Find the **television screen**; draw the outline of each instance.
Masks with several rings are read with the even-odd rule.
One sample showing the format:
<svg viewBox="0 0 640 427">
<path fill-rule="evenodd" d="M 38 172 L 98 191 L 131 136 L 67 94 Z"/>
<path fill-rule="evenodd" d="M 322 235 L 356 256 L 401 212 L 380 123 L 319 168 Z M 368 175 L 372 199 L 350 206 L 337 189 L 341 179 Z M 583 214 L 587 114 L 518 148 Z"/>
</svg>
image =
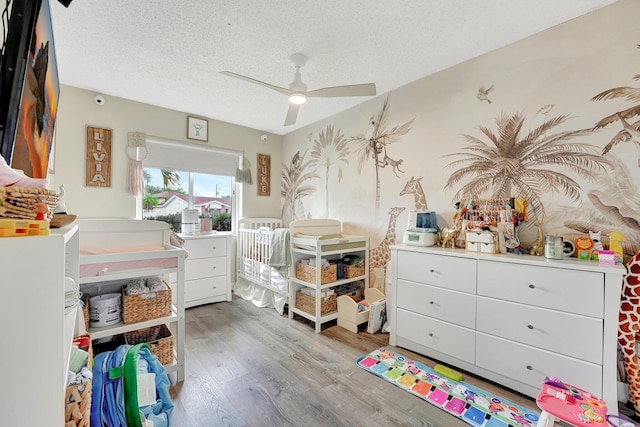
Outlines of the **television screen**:
<svg viewBox="0 0 640 427">
<path fill-rule="evenodd" d="M 22 88 L 22 94 L 10 164 L 11 168 L 21 170 L 28 176 L 35 178 L 47 178 L 49 156 L 52 150 L 54 126 L 58 102 L 59 86 L 50 12 L 48 0 L 42 2 L 29 47 Z"/>
<path fill-rule="evenodd" d="M 49 158 L 52 150 L 54 129 L 59 91 L 59 87 L 49 5 L 47 0 L 39 1 L 17 0 L 13 3 L 3 55 L 1 84 L 2 105 L 0 109 L 0 123 L 3 132 L 0 144 L 0 153 L 12 168 L 22 170 L 28 177 L 43 178 L 47 176 Z"/>
</svg>

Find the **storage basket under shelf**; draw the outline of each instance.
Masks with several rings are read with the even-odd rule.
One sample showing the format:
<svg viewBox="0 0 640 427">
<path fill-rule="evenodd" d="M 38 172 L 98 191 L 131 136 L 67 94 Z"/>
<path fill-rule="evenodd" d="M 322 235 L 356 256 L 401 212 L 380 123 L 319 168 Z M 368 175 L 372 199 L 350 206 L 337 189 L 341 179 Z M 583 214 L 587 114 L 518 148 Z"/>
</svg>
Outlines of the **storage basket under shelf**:
<svg viewBox="0 0 640 427">
<path fill-rule="evenodd" d="M 316 267 L 298 262 L 296 265 L 296 278 L 297 278 L 306 282 L 314 284 L 316 283 Z M 337 266 L 334 264 L 330 264 L 329 267 L 321 267 L 321 280 L 320 284 L 324 284 L 334 282 L 337 280 Z"/>
<path fill-rule="evenodd" d="M 364 276 L 365 272 L 365 266 L 364 262 L 362 262 L 353 265 L 343 264 L 344 278 L 346 279 L 353 278 L 361 276 Z"/>
<path fill-rule="evenodd" d="M 122 319 L 124 324 L 129 324 L 157 318 L 170 316 L 172 312 L 172 305 L 171 288 L 165 283 L 167 290 L 154 291 L 146 293 L 130 295 L 126 295 L 125 290 L 125 286 L 122 287 Z"/>
<path fill-rule="evenodd" d="M 90 414 L 91 402 L 92 380 L 87 378 L 87 381 L 81 384 L 67 385 L 65 393 L 65 401 L 64 427 L 90 427 Z M 91 369 L 93 362 L 93 353 L 89 334 L 85 334 L 80 337 L 88 337 L 88 347 L 82 348 L 89 353 L 88 368 Z"/>
<path fill-rule="evenodd" d="M 125 333 L 125 344 L 134 345 L 142 343 L 147 343 L 151 348 L 151 352 L 157 357 L 161 364 L 168 365 L 172 363 L 174 359 L 174 340 L 173 335 L 167 325 L 163 324 Z"/>
<path fill-rule="evenodd" d="M 315 315 L 316 306 L 315 305 L 315 297 L 307 295 L 299 291 L 296 293 L 296 297 L 295 304 L 296 308 L 306 312 L 312 315 Z M 325 315 L 337 311 L 337 297 L 335 293 L 327 297 L 322 298 L 321 303 L 321 315 Z"/>
</svg>

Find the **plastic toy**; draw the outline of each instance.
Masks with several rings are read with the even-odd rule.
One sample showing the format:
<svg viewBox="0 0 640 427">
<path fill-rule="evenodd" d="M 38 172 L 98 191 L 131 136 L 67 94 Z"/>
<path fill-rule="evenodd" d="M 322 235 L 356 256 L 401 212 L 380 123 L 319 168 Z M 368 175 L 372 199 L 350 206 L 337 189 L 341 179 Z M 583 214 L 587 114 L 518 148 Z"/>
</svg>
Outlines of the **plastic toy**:
<svg viewBox="0 0 640 427">
<path fill-rule="evenodd" d="M 594 246 L 594 242 L 590 238 L 586 237 L 580 237 L 575 240 L 575 247 L 577 254 L 579 260 L 589 260 L 591 256 L 591 250 Z"/>
<path fill-rule="evenodd" d="M 606 418 L 607 407 L 604 401 L 588 392 L 572 385 L 564 383 L 556 377 L 546 377 L 543 383 L 541 390 L 536 398 L 536 402 L 543 411 L 538 422 L 538 427 L 553 427 L 556 418 L 578 427 L 604 427 L 608 425 Z"/>
<path fill-rule="evenodd" d="M 623 253 L 624 255 L 623 249 L 621 243 L 627 240 L 618 230 L 608 234 L 610 240 L 609 245 L 609 249 L 615 253 L 614 255 L 618 261 L 618 262 L 623 263 Z"/>
<path fill-rule="evenodd" d="M 447 378 L 449 378 L 455 381 L 462 381 L 462 377 L 461 373 L 443 365 L 437 364 L 436 364 L 433 369 L 438 374 Z"/>
</svg>

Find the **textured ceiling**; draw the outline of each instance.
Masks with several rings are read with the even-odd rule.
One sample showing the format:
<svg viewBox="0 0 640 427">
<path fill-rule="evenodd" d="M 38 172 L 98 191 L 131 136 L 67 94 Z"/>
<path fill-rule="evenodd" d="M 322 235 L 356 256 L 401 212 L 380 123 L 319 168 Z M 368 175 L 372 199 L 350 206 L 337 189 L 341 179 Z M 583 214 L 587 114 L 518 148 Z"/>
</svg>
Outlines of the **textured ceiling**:
<svg viewBox="0 0 640 427">
<path fill-rule="evenodd" d="M 270 89 L 222 75 L 220 71 L 226 70 L 287 88 L 295 75 L 289 57 L 297 51 L 310 58 L 300 72 L 310 91 L 322 87 L 374 82 L 380 94 L 609 4 L 617 0 L 265 0 L 136 0 L 74 0 L 67 9 L 55 0 L 50 0 L 55 44 L 61 83 L 104 94 L 107 98 L 111 95 L 279 134 L 284 134 L 347 109 L 368 99 L 362 97 L 340 98 L 313 98 L 301 107 L 296 125 L 283 127 L 288 105 L 286 96 Z"/>
</svg>

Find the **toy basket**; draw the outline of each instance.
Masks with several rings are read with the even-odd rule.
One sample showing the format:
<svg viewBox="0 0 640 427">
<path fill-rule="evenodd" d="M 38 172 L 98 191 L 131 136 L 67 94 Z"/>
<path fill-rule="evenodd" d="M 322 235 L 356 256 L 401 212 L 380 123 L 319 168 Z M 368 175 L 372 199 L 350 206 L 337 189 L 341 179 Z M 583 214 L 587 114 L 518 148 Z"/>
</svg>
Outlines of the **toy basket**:
<svg viewBox="0 0 640 427">
<path fill-rule="evenodd" d="M 164 324 L 153 326 L 153 327 L 137 330 L 125 333 L 125 344 L 134 345 L 142 343 L 147 343 L 151 348 L 151 352 L 157 357 L 161 364 L 168 365 L 172 363 L 174 359 L 174 338 L 169 328 Z"/>
<path fill-rule="evenodd" d="M 88 379 L 87 381 L 81 384 L 70 385 L 66 387 L 65 398 L 65 404 L 64 427 L 90 427 L 90 417 L 92 380 Z M 91 368 L 93 361 L 93 354 L 89 333 L 81 336 L 89 338 L 89 343 L 88 347 L 83 349 L 89 353 L 88 367 Z"/>
<path fill-rule="evenodd" d="M 362 263 L 355 264 L 353 265 L 343 264 L 344 274 L 344 278 L 349 279 L 347 278 L 352 278 L 360 276 L 363 276 L 365 273 L 365 266 L 364 262 L 360 262 Z"/>
<path fill-rule="evenodd" d="M 2 200 L 0 207 L 0 218 L 36 220 L 35 203 L 44 203 L 49 207 L 49 211 L 46 215 L 46 220 L 50 221 L 58 201 L 58 192 L 42 188 L 22 187 L 8 187 L 0 186 L 0 200 Z"/>
<path fill-rule="evenodd" d="M 162 317 L 170 316 L 172 312 L 172 307 L 171 288 L 167 285 L 167 290 L 156 291 L 140 294 L 126 295 L 124 285 L 122 288 L 122 319 L 124 324 L 129 324 Z"/>
<path fill-rule="evenodd" d="M 305 264 L 298 262 L 296 265 L 296 278 L 297 278 L 306 282 L 316 284 L 316 267 Z M 321 268 L 321 280 L 320 284 L 324 284 L 336 281 L 337 279 L 337 266 L 334 264 L 330 264 L 329 267 L 325 267 Z"/>
<path fill-rule="evenodd" d="M 315 315 L 315 297 L 307 295 L 299 291 L 296 293 L 296 297 L 295 304 L 296 308 L 306 312 L 310 314 Z M 323 315 L 337 311 L 337 297 L 335 293 L 326 298 L 322 298 L 321 305 L 321 315 Z"/>
</svg>

